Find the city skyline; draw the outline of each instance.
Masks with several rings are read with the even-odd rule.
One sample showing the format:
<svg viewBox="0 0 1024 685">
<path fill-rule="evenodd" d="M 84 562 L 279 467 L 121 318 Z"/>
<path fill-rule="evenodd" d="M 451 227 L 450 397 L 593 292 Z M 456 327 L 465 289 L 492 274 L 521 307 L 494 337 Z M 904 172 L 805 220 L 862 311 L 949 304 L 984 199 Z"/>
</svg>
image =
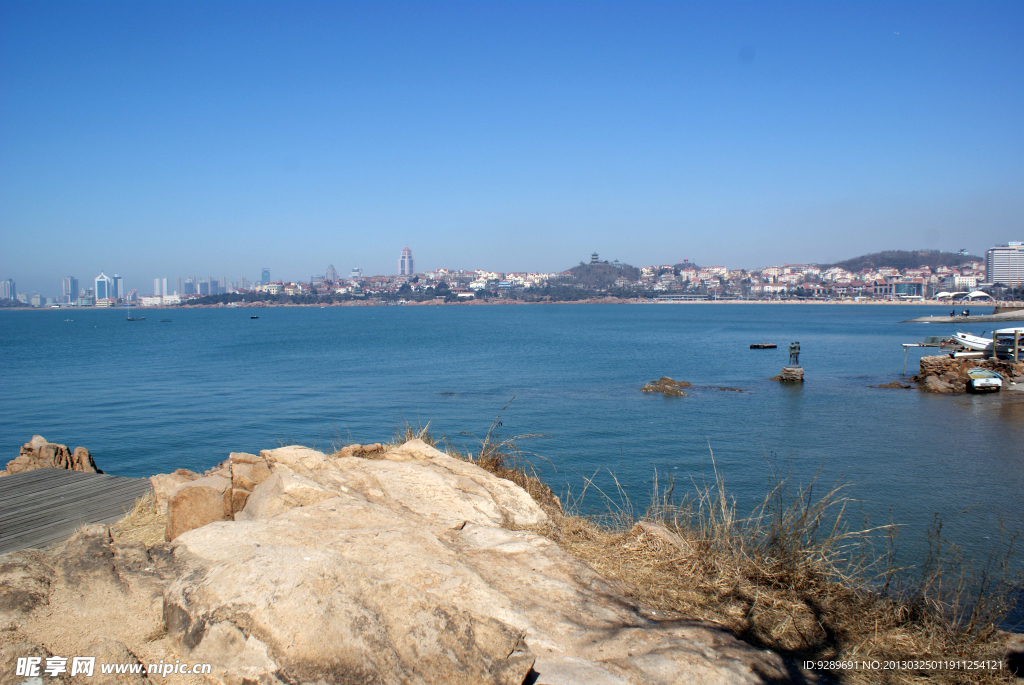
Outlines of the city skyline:
<svg viewBox="0 0 1024 685">
<path fill-rule="evenodd" d="M 0 272 L 26 290 L 52 290 L 52 280 L 76 273 L 83 281 L 112 266 L 139 291 L 164 272 L 246 274 L 272 257 L 275 272 L 295 279 L 321 272 L 326 261 L 388 274 L 394 267 L 393 245 L 415 243 L 420 264 L 467 268 L 559 270 L 593 249 L 635 265 L 684 258 L 754 268 L 768 261 L 830 262 L 879 249 L 965 248 L 976 254 L 1024 229 L 1024 44 L 1024 6 L 1017 2 L 777 5 L 773 3 L 437 4 L 358 5 L 345 3 L 254 6 L 229 2 L 210 7 L 174 4 L 4 3 L 0 35 L 0 69 L 5 105 L 0 111 L 0 222 L 4 237 Z"/>
<path fill-rule="evenodd" d="M 689 260 L 664 260 L 647 265 L 633 265 L 617 260 L 601 260 L 598 252 L 589 254 L 589 265 L 608 265 L 623 269 L 637 269 L 655 280 L 623 281 L 622 285 L 630 289 L 651 288 L 666 269 L 693 274 L 683 279 L 683 284 L 692 279 L 706 287 L 705 277 L 735 284 L 749 273 L 753 282 L 772 285 L 766 292 L 792 294 L 801 283 L 841 282 L 845 296 L 848 284 L 861 294 L 866 287 L 873 294 L 899 295 L 936 293 L 943 289 L 959 291 L 991 286 L 1017 288 L 1024 280 L 1024 241 L 1010 241 L 990 247 L 982 256 L 966 252 L 937 254 L 935 264 L 922 262 L 922 268 L 900 267 L 877 261 L 887 253 L 859 256 L 851 261 L 871 259 L 875 266 L 861 269 L 814 263 L 785 262 L 748 269 L 695 263 Z M 529 288 L 571 275 L 570 269 L 551 272 L 532 270 L 501 272 L 484 269 L 451 269 L 443 267 L 415 270 L 412 250 L 407 244 L 400 253 L 398 273 L 365 274 L 356 266 L 343 278 L 331 262 L 323 275 L 313 275 L 305 279 L 272 278 L 270 267 L 262 267 L 259 279 L 252 281 L 242 275 L 231 281 L 227 276 L 199 278 L 195 276 L 171 278 L 171 288 L 166 277 L 153 278 L 152 293 L 126 289 L 120 276 L 109 277 L 103 271 L 94 279 L 92 288 L 79 287 L 77 278 L 70 276 L 61 280 L 61 298 L 52 298 L 44 293 L 16 291 L 14 279 L 5 279 L 0 286 L 6 295 L 0 299 L 19 299 L 34 306 L 65 304 L 92 306 L 139 301 L 145 304 L 180 304 L 188 298 L 250 292 L 295 294 L 291 286 L 306 286 L 314 293 L 326 284 L 364 285 L 364 280 L 383 280 L 390 292 L 416 277 L 424 276 L 431 282 L 470 283 L 469 289 L 506 288 L 516 283 Z M 964 272 L 939 262 L 949 256 L 965 268 Z M 670 278 L 660 283 L 671 289 L 680 283 Z M 893 260 L 902 261 L 911 253 L 892 255 Z M 496 283 L 507 276 L 513 281 Z M 825 292 L 815 285 L 817 295 Z M 350 292 L 346 287 L 336 292 Z M 476 273 L 468 282 L 467 275 Z"/>
</svg>

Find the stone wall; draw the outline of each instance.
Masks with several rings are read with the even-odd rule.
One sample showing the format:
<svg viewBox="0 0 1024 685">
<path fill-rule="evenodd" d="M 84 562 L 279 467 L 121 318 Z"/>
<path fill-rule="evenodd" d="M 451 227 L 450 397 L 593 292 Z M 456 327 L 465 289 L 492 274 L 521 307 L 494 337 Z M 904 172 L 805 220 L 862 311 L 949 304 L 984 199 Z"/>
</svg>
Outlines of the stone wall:
<svg viewBox="0 0 1024 685">
<path fill-rule="evenodd" d="M 1024 362 L 1015 362 L 1003 360 L 954 358 L 948 355 L 942 355 L 921 357 L 919 373 L 911 379 L 918 383 L 918 388 L 924 392 L 945 393 L 963 393 L 967 391 L 968 371 L 972 368 L 983 368 L 995 371 L 1001 375 L 1005 382 L 1024 381 Z"/>
</svg>

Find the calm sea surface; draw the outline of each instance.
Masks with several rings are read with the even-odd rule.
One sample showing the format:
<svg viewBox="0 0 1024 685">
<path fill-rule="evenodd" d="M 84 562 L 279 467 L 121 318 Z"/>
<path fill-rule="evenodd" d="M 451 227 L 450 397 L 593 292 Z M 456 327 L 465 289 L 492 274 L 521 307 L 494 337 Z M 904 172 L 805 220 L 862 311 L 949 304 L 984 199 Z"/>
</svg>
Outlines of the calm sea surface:
<svg viewBox="0 0 1024 685">
<path fill-rule="evenodd" d="M 900 343 L 955 332 L 953 326 L 898 324 L 901 319 L 947 311 L 943 308 L 875 306 L 689 304 L 287 308 L 146 311 L 143 322 L 126 322 L 124 310 L 0 312 L 0 458 L 7 462 L 35 432 L 55 442 L 87 446 L 107 473 L 141 477 L 182 467 L 202 471 L 230 453 L 300 443 L 326 449 L 346 443 L 386 440 L 407 421 L 460 444 L 474 443 L 465 430 L 481 437 L 502 406 L 515 399 L 502 416 L 501 436 L 535 432 L 549 436 L 523 441 L 522 446 L 543 456 L 537 466 L 556 490 L 578 492 L 586 475 L 611 493 L 609 473 L 614 473 L 635 505 L 647 502 L 653 476 L 676 478 L 678 492 L 713 477 L 709 444 L 719 471 L 744 510 L 763 497 L 771 467 L 804 483 L 818 474 L 820 483 L 847 482 L 873 523 L 902 523 L 901 546 L 913 549 L 936 514 L 944 518 L 946 535 L 978 556 L 990 549 L 1001 521 L 1010 530 L 1024 530 L 1024 392 L 1010 391 L 988 396 L 940 396 L 867 387 L 899 378 L 904 358 Z M 807 383 L 790 388 L 767 380 L 786 364 L 789 341 L 800 340 Z M 664 375 L 694 383 L 689 398 L 668 398 L 638 392 L 644 381 Z M 777 342 L 778 350 L 749 350 L 753 342 Z M 920 352 L 911 352 L 907 376 L 915 373 Z M 717 385 L 742 389 L 743 393 L 720 391 Z"/>
</svg>

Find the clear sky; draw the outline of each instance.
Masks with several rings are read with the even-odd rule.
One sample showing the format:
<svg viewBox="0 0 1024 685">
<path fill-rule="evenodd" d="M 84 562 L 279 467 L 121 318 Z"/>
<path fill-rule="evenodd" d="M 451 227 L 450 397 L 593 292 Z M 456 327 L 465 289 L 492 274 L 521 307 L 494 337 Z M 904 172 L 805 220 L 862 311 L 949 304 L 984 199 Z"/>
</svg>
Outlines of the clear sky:
<svg viewBox="0 0 1024 685">
<path fill-rule="evenodd" d="M 410 2 L 10 2 L 2 0 L 0 18 L 0 278 L 16 278 L 19 290 L 59 295 L 61 277 L 121 273 L 128 287 L 148 292 L 154 277 L 256 276 L 267 265 L 275 278 L 304 280 L 333 263 L 340 272 L 396 273 L 400 248 L 410 245 L 420 270 L 441 267 L 552 271 L 570 267 L 592 253 L 638 265 L 681 261 L 749 268 L 783 262 L 828 262 L 883 249 L 968 249 L 977 254 L 996 243 L 1024 239 L 1024 3 L 958 2 Z"/>
</svg>

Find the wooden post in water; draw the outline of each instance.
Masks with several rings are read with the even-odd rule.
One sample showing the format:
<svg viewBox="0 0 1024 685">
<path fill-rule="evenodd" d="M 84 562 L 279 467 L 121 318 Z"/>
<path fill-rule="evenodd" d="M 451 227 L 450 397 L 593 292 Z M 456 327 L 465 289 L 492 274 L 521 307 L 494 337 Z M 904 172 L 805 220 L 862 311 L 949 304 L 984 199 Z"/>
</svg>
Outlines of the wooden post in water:
<svg viewBox="0 0 1024 685">
<path fill-rule="evenodd" d="M 993 330 L 992 335 L 992 345 L 993 343 L 992 359 L 995 360 L 997 359 L 997 334 L 996 330 Z"/>
<path fill-rule="evenodd" d="M 1014 334 L 1014 361 L 1019 362 L 1020 331 L 1016 330 Z"/>
</svg>

